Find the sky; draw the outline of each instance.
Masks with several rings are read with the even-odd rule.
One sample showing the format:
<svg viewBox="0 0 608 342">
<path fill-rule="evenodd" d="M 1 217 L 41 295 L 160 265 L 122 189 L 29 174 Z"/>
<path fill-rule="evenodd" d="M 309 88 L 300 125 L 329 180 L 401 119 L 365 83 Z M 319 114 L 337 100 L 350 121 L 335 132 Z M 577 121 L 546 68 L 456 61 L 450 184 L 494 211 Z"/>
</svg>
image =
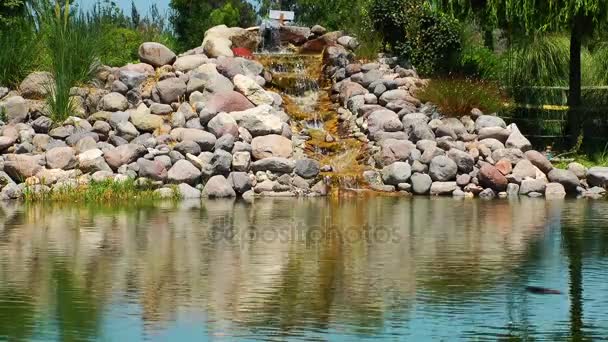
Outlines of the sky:
<svg viewBox="0 0 608 342">
<path fill-rule="evenodd" d="M 148 13 L 149 8 L 153 4 L 157 5 L 161 13 L 165 13 L 169 8 L 169 4 L 170 0 L 134 0 L 135 5 L 140 13 L 144 14 Z M 129 15 L 131 10 L 131 0 L 114 0 L 117 5 L 122 8 L 125 14 Z M 86 9 L 90 9 L 98 0 L 76 0 L 77 3 L 81 5 L 81 8 Z"/>
</svg>

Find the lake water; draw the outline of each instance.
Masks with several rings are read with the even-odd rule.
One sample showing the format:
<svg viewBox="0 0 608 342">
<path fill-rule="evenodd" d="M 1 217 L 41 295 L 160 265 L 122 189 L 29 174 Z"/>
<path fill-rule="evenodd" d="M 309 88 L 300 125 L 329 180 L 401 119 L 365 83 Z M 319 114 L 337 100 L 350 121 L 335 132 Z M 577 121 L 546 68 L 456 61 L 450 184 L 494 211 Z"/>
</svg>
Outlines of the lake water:
<svg viewBox="0 0 608 342">
<path fill-rule="evenodd" d="M 203 341 L 308 340 L 313 341 L 396 340 L 608 340 L 608 202 L 577 200 L 549 201 L 532 199 L 483 201 L 446 198 L 365 198 L 361 199 L 260 200 L 251 205 L 239 202 L 213 201 L 133 207 L 97 208 L 93 207 L 2 204 L 0 211 L 0 340 L 81 341 Z M 540 295 L 526 292 L 526 286 L 541 286 L 561 291 L 560 295 Z"/>
</svg>

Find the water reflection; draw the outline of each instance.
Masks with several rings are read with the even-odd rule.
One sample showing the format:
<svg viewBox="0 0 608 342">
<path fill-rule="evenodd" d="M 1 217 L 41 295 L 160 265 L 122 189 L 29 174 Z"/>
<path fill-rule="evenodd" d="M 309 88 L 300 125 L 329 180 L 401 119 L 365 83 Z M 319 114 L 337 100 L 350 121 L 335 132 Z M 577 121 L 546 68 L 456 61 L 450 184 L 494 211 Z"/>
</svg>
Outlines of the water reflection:
<svg viewBox="0 0 608 342">
<path fill-rule="evenodd" d="M 608 202 L 523 200 L 519 201 L 466 201 L 443 198 L 429 199 L 369 198 L 365 199 L 302 200 L 286 199 L 256 201 L 253 205 L 230 201 L 211 201 L 132 208 L 112 208 L 3 205 L 0 215 L 0 340 L 198 340 L 208 337 L 219 339 L 298 339 L 323 340 L 343 338 L 445 338 L 581 339 L 606 337 L 608 316 L 605 312 L 608 277 L 603 272 L 608 265 Z M 546 297 L 527 294 L 522 290 L 528 284 L 555 287 L 567 295 Z"/>
</svg>

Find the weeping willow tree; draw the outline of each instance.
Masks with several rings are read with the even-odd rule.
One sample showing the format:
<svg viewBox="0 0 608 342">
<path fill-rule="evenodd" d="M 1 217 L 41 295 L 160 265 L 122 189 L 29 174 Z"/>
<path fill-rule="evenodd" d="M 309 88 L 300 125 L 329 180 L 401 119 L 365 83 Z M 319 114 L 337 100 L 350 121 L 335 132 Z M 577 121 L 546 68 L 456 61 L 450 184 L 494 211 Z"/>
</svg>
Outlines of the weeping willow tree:
<svg viewBox="0 0 608 342">
<path fill-rule="evenodd" d="M 582 104 L 581 87 L 581 71 L 582 67 L 581 56 L 583 38 L 591 34 L 608 23 L 608 1 L 603 0 L 466 0 L 431 0 L 433 5 L 459 16 L 475 15 L 490 21 L 498 27 L 507 27 L 520 30 L 527 34 L 533 34 L 553 32 L 567 32 L 570 36 L 569 85 L 568 103 L 570 110 L 568 116 L 570 138 L 577 139 L 581 124 L 580 109 Z"/>
</svg>

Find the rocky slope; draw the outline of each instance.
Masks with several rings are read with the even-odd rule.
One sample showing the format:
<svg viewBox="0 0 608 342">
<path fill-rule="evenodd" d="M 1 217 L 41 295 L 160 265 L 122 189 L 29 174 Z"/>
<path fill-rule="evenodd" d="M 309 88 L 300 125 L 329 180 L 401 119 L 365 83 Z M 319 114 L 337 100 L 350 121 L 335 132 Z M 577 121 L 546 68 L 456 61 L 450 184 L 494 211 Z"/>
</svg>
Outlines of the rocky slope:
<svg viewBox="0 0 608 342">
<path fill-rule="evenodd" d="M 51 121 L 44 100 L 51 74 L 38 72 L 27 77 L 16 91 L 0 87 L 0 108 L 5 121 L 0 128 L 0 176 L 2 183 L 0 198 L 5 200 L 22 198 L 24 191 L 47 192 L 106 179 L 122 180 L 130 178 L 156 186 L 159 195 L 170 197 L 176 184 L 183 197 L 196 197 L 318 196 L 327 194 L 327 186 L 320 172 L 328 167 L 294 152 L 291 118 L 283 110 L 282 96 L 264 88 L 272 79 L 272 74 L 255 60 L 236 56 L 245 49 L 254 51 L 262 43 L 256 30 L 220 26 L 207 31 L 201 47 L 178 56 L 160 43 L 143 43 L 139 51 L 140 63 L 116 68 L 105 67 L 100 70 L 94 84 L 71 89 L 76 109 L 73 116 L 60 123 Z M 542 154 L 532 150 L 530 144 L 514 125 L 507 126 L 501 118 L 476 112 L 460 119 L 444 118 L 430 105 L 421 104 L 414 96 L 415 90 L 425 84 L 413 70 L 401 68 L 388 58 L 366 64 L 353 63 L 352 49 L 357 47 L 357 39 L 316 26 L 312 28 L 280 27 L 280 42 L 294 46 L 304 53 L 324 53 L 327 74 L 333 81 L 333 100 L 338 104 L 341 124 L 356 138 L 368 144 L 373 156 L 364 175 L 371 188 L 380 191 L 400 191 L 417 194 L 494 197 L 520 194 L 553 197 L 569 193 L 593 196 L 601 194 L 608 183 L 608 168 L 588 169 L 572 163 L 568 170 L 555 170 Z"/>
</svg>

